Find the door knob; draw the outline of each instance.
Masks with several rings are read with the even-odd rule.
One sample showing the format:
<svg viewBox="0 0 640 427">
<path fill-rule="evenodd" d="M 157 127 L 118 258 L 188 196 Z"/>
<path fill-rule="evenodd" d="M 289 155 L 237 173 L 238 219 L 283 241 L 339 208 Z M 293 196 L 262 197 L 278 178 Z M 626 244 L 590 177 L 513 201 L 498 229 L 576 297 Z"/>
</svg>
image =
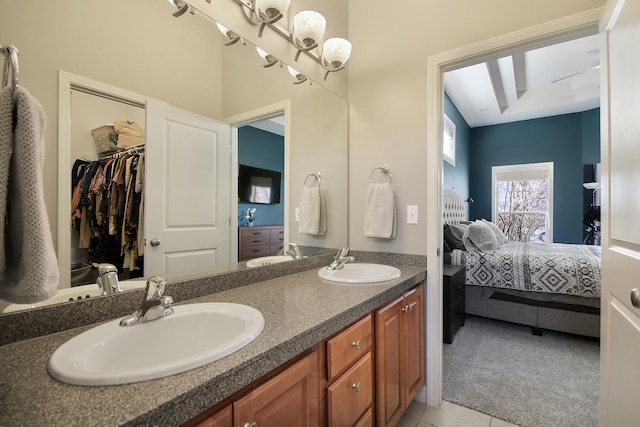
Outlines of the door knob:
<svg viewBox="0 0 640 427">
<path fill-rule="evenodd" d="M 638 288 L 633 288 L 631 291 L 630 298 L 632 305 L 637 308 L 640 308 L 640 289 Z"/>
<path fill-rule="evenodd" d="M 154 239 L 151 239 L 150 244 L 152 247 L 156 247 L 160 245 L 160 240 L 156 238 L 152 238 Z"/>
</svg>

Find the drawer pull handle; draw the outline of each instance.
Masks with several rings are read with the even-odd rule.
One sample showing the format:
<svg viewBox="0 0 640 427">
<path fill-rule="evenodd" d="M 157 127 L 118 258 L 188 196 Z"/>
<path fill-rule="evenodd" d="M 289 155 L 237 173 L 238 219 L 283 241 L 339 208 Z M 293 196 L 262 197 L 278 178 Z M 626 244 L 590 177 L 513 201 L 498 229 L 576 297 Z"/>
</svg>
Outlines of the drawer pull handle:
<svg viewBox="0 0 640 427">
<path fill-rule="evenodd" d="M 457 286 L 456 289 L 457 290 L 461 290 L 464 286 L 464 284 L 461 284 Z"/>
<path fill-rule="evenodd" d="M 249 422 L 245 423 L 243 427 L 257 427 L 257 422 L 247 423 Z"/>
<path fill-rule="evenodd" d="M 261 249 L 253 249 L 252 251 L 255 253 L 261 252 Z"/>
<path fill-rule="evenodd" d="M 354 383 L 353 385 L 352 383 L 352 387 L 356 392 L 360 392 L 361 386 L 361 384 L 359 383 Z"/>
<path fill-rule="evenodd" d="M 356 348 L 355 349 L 359 350 L 361 347 L 361 341 L 359 340 L 352 342 L 352 346 Z"/>
<path fill-rule="evenodd" d="M 253 240 L 252 243 L 259 243 L 262 241 L 258 239 L 259 240 Z"/>
</svg>

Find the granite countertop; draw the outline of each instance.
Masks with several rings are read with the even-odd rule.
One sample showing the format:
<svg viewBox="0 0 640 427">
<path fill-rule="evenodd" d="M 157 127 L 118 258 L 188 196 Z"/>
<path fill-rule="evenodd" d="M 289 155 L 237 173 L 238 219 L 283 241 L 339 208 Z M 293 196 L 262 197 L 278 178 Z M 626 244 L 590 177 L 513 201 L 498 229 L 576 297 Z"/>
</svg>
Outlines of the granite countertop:
<svg viewBox="0 0 640 427">
<path fill-rule="evenodd" d="M 65 384 L 50 377 L 47 372 L 47 362 L 54 350 L 71 338 L 89 329 L 92 325 L 5 345 L 0 348 L 0 425 L 65 425 L 99 426 L 132 425 L 178 425 L 188 420 L 269 372 L 425 279 L 425 268 L 399 266 L 402 276 L 398 279 L 377 284 L 353 285 L 328 282 L 318 278 L 315 269 L 216 293 L 188 301 L 188 303 L 217 302 L 231 302 L 249 305 L 261 311 L 265 319 L 265 328 L 258 338 L 242 349 L 222 359 L 183 373 L 150 381 L 114 386 L 84 387 Z M 122 363 L 126 363 L 126 354 L 122 355 Z"/>
</svg>

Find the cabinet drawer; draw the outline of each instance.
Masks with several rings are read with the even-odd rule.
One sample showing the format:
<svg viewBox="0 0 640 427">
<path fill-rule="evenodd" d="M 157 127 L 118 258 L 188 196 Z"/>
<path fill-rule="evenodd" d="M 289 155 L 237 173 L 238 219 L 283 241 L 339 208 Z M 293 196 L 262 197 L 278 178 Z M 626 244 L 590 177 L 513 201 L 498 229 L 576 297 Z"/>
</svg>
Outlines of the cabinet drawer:
<svg viewBox="0 0 640 427">
<path fill-rule="evenodd" d="M 369 315 L 351 326 L 334 337 L 327 341 L 327 359 L 328 379 L 332 378 L 368 351 L 372 345 L 372 317 Z"/>
<path fill-rule="evenodd" d="M 270 244 L 270 236 L 268 232 L 261 231 L 257 231 L 253 234 L 249 233 L 242 232 L 241 243 L 242 247 L 247 246 Z"/>
<path fill-rule="evenodd" d="M 271 255 L 271 248 L 269 244 L 265 244 L 267 245 L 262 245 L 246 247 L 242 247 L 241 258 L 244 259 L 249 259 L 258 257 L 267 256 Z"/>
<path fill-rule="evenodd" d="M 367 352 L 365 356 L 336 380 L 327 390 L 327 401 L 329 424 L 331 426 L 352 426 L 358 421 L 366 410 L 371 406 L 373 398 L 373 384 L 372 361 L 371 352 Z"/>
<path fill-rule="evenodd" d="M 270 240 L 272 244 L 276 244 L 283 243 L 284 241 L 284 230 L 282 229 L 272 229 L 270 235 Z"/>
</svg>

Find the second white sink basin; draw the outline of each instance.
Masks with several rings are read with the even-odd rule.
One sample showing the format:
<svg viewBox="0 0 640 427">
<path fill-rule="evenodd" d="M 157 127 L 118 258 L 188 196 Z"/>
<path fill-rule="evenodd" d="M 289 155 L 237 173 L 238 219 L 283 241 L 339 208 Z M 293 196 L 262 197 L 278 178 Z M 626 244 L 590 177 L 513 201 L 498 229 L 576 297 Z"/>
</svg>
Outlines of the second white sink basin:
<svg viewBox="0 0 640 427">
<path fill-rule="evenodd" d="M 61 303 L 97 297 L 102 295 L 102 289 L 96 283 L 74 287 L 61 289 L 52 297 L 46 300 L 37 303 L 27 304 L 10 304 L 2 311 L 5 313 L 36 308 Z M 119 282 L 120 287 L 123 291 L 141 288 L 145 288 L 146 280 L 124 280 Z"/>
<path fill-rule="evenodd" d="M 318 276 L 323 279 L 336 282 L 349 283 L 372 283 L 392 280 L 400 277 L 400 270 L 395 267 L 381 264 L 361 263 L 347 263 L 341 269 L 335 270 L 331 270 L 325 267 L 321 268 L 318 272 Z"/>
<path fill-rule="evenodd" d="M 252 268 L 267 265 L 279 263 L 293 260 L 292 256 L 286 255 L 275 255 L 273 256 L 268 256 L 251 259 L 246 262 L 247 267 Z"/>
<path fill-rule="evenodd" d="M 89 386 L 123 384 L 159 378 L 179 373 L 202 366 L 233 353 L 253 341 L 263 330 L 264 318 L 258 310 L 245 305 L 229 303 L 201 303 L 173 307 L 175 313 L 160 319 L 125 327 L 119 325 L 120 319 L 95 327 L 67 341 L 53 353 L 49 361 L 48 370 L 51 376 L 65 383 Z"/>
</svg>

